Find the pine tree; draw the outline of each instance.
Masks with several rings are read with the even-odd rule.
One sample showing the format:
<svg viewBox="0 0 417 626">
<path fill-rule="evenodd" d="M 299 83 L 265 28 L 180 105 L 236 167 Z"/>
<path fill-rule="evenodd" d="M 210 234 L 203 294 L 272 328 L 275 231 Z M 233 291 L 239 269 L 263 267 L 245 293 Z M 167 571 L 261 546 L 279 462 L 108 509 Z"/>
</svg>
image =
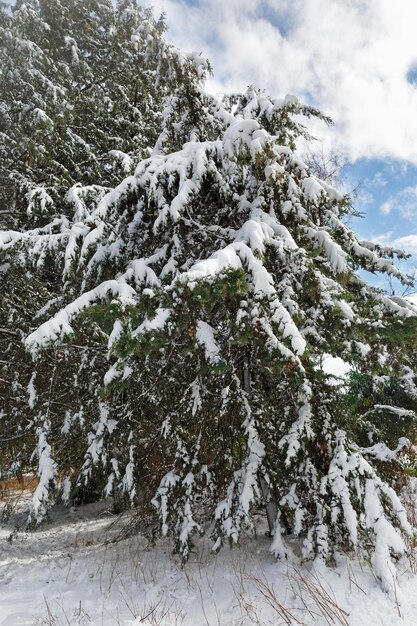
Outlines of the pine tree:
<svg viewBox="0 0 417 626">
<path fill-rule="evenodd" d="M 173 534 L 181 557 L 188 558 L 194 535 L 211 523 L 215 550 L 226 540 L 237 545 L 243 529 L 255 529 L 255 512 L 266 505 L 272 536 L 271 552 L 282 559 L 287 553 L 285 537 L 290 532 L 302 540 L 302 556 L 331 560 L 337 551 L 373 545 L 376 572 L 385 588 L 391 588 L 394 569 L 390 557 L 406 551 L 401 534 L 413 532 L 399 498 L 344 429 L 348 418 L 319 362 L 328 353 L 347 359 L 360 356 L 364 337 L 373 351 L 382 354 L 389 344 L 386 335 L 392 320 L 415 316 L 415 309 L 405 301 L 399 302 L 372 288 L 355 272 L 358 268 L 389 273 L 406 283 L 410 280 L 391 264 L 390 253 L 358 239 L 343 221 L 350 200 L 311 173 L 295 152 L 298 137 L 309 137 L 298 116 L 324 116 L 294 98 L 272 99 L 251 87 L 246 94 L 216 99 L 203 90 L 205 63 L 198 55 L 176 58 L 180 68 L 176 86 L 166 104 L 152 152 L 137 163 L 134 173 L 90 203 L 90 188 L 76 183 L 65 196 L 77 195 L 73 213 L 58 217 L 42 228 L 2 234 L 2 248 L 33 265 L 53 256 L 55 265 L 63 264 L 63 297 L 45 313 L 49 318 L 26 338 L 27 347 L 34 353 L 58 345 L 64 351 L 70 337 L 88 347 L 91 328 L 108 347 L 111 364 L 104 378 L 104 396 L 94 396 L 98 419 L 84 431 L 84 464 L 66 477 L 77 486 L 98 474 L 106 477 L 106 493 L 117 487 L 133 501 L 151 501 L 158 515 L 162 534 Z M 48 459 L 44 488 L 56 468 L 54 433 L 50 429 L 37 443 Z M 63 442 L 71 427 L 59 429 Z"/>
<path fill-rule="evenodd" d="M 91 201 L 119 182 L 121 176 L 131 172 L 135 162 L 148 155 L 148 150 L 154 145 L 161 120 L 164 99 L 173 92 L 178 80 L 184 80 L 195 71 L 190 62 L 175 49 L 166 45 L 161 35 L 165 29 L 163 20 L 154 21 L 149 10 L 141 9 L 134 0 L 119 0 L 114 9 L 111 0 L 68 0 L 32 0 L 28 2 L 18 1 L 12 12 L 2 3 L 0 7 L 0 60 L 2 67 L 0 122 L 0 175 L 7 193 L 7 224 L 13 226 L 19 216 L 26 226 L 31 214 L 36 225 L 48 224 L 51 217 Z M 85 196 L 78 198 L 77 186 L 82 186 Z"/>
<path fill-rule="evenodd" d="M 110 0 L 32 0 L 9 7 L 0 3 L 0 195 L 1 201 L 0 224 L 11 229 L 2 240 L 3 246 L 0 268 L 4 286 L 0 295 L 0 343 L 2 355 L 0 380 L 1 462 L 3 471 L 13 468 L 16 473 L 30 469 L 37 457 L 42 484 L 35 495 L 32 516 L 35 521 L 43 518 L 54 495 L 58 470 L 68 479 L 84 467 L 86 448 L 80 443 L 87 440 L 100 416 L 99 390 L 105 370 L 106 351 L 99 328 L 87 324 L 73 345 L 50 351 L 34 364 L 25 352 L 22 339 L 47 313 L 62 305 L 71 292 L 78 289 L 83 276 L 67 283 L 68 291 L 63 294 L 63 278 L 54 265 L 56 249 L 61 249 L 59 225 L 83 221 L 110 188 L 133 169 L 135 162 L 148 155 L 159 134 L 166 98 L 174 92 L 179 81 L 192 81 L 202 68 L 163 40 L 164 23 L 153 19 L 150 11 L 140 8 L 134 0 L 122 0 L 114 7 Z M 34 257 L 25 254 L 17 229 L 26 230 L 39 227 L 39 236 L 51 233 L 50 246 Z M 106 486 L 107 477 L 94 476 L 99 491 Z M 86 486 L 77 484 L 76 498 L 85 497 Z"/>
</svg>

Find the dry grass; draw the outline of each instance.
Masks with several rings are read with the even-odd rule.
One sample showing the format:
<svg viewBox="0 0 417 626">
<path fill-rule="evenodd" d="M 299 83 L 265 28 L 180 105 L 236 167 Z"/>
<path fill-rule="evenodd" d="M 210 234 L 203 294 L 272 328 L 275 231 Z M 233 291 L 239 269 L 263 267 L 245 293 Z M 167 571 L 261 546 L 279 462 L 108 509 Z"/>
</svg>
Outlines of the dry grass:
<svg viewBox="0 0 417 626">
<path fill-rule="evenodd" d="M 83 607 L 81 601 L 80 601 L 78 606 L 72 611 L 67 611 L 56 601 L 59 608 L 59 612 L 54 612 L 51 607 L 46 598 L 43 599 L 46 607 L 46 616 L 38 619 L 35 622 L 35 626 L 86 626 L 92 623 L 90 617 Z"/>
<path fill-rule="evenodd" d="M 330 588 L 327 588 L 317 573 L 313 571 L 305 574 L 295 568 L 288 570 L 288 578 L 294 595 L 300 602 L 305 609 L 315 620 L 321 617 L 328 625 L 339 624 L 342 626 L 349 626 L 348 618 L 349 613 L 342 608 L 337 602 Z"/>
<path fill-rule="evenodd" d="M 37 486 L 39 482 L 38 478 L 32 475 L 25 475 L 20 479 L 15 477 L 11 477 L 4 480 L 0 480 L 0 499 L 2 499 L 3 493 L 8 493 L 11 491 L 28 491 L 33 493 Z"/>
<path fill-rule="evenodd" d="M 277 616 L 274 625 L 297 626 L 306 626 L 305 618 L 310 623 L 326 624 L 330 626 L 349 626 L 348 613 L 337 602 L 331 591 L 314 571 L 307 573 L 289 565 L 287 572 L 287 577 L 293 598 L 292 604 L 297 606 L 289 606 L 280 599 L 273 582 L 267 579 L 263 573 L 257 575 L 240 572 L 238 585 L 235 589 L 235 594 L 244 615 L 245 613 L 251 624 L 259 626 L 264 626 L 266 622 L 262 621 L 262 604 L 269 606 Z M 254 599 L 253 589 L 261 596 L 258 600 Z"/>
<path fill-rule="evenodd" d="M 39 482 L 38 478 L 32 475 L 25 475 L 20 479 L 15 477 L 11 477 L 4 480 L 0 480 L 0 520 L 3 521 L 7 520 L 11 515 L 19 511 L 22 503 L 28 496 L 33 494 Z"/>
<path fill-rule="evenodd" d="M 115 625 L 120 626 L 126 622 L 126 618 L 120 617 L 120 608 L 124 604 L 131 619 L 136 620 L 137 625 L 153 626 L 182 626 L 184 619 L 184 615 L 179 611 L 174 611 L 170 603 L 161 598 L 153 603 L 146 603 L 142 609 L 137 608 L 133 599 L 126 597 L 121 592 L 122 604 L 114 608 L 115 613 L 107 611 L 103 608 L 103 621 L 106 614 L 106 624 L 109 617 Z M 90 616 L 83 606 L 81 602 L 72 610 L 64 607 L 57 599 L 52 602 L 44 598 L 45 608 L 45 616 L 35 619 L 34 626 L 87 626 L 98 623 L 92 620 Z"/>
</svg>

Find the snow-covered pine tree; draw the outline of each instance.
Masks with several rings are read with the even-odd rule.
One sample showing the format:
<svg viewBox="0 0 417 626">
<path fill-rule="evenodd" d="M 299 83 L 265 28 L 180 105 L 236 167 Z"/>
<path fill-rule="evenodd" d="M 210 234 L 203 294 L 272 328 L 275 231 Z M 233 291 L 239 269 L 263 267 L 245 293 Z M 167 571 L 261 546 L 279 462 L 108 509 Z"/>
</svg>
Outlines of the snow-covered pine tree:
<svg viewBox="0 0 417 626">
<path fill-rule="evenodd" d="M 67 477 L 80 472 L 86 451 L 84 444 L 100 416 L 99 392 L 106 361 L 106 348 L 97 327 L 85 324 L 73 345 L 50 351 L 34 364 L 25 352 L 21 340 L 47 311 L 63 303 L 63 281 L 54 264 L 54 247 L 61 246 L 59 233 L 50 238 L 50 249 L 44 247 L 41 258 L 9 253 L 19 229 L 39 228 L 39 235 L 59 230 L 59 224 L 82 222 L 103 196 L 126 174 L 133 171 L 135 162 L 148 155 L 160 132 L 165 100 L 181 82 L 191 82 L 200 71 L 190 58 L 166 44 L 162 36 L 165 23 L 153 19 L 150 11 L 139 7 L 135 0 L 122 0 L 114 4 L 109 0 L 30 0 L 18 1 L 12 7 L 0 1 L 0 225 L 9 229 L 0 261 L 2 288 L 0 296 L 0 379 L 1 469 L 30 469 L 37 458 L 42 479 L 34 500 L 33 518 L 39 520 L 44 516 L 53 492 L 58 470 Z M 73 275 L 66 294 L 78 290 L 82 276 Z M 108 483 L 107 478 L 96 473 L 94 480 L 100 490 Z M 87 487 L 78 484 L 76 496 L 84 498 Z"/>
<path fill-rule="evenodd" d="M 90 194 L 96 196 L 117 183 L 122 175 L 129 173 L 137 160 L 148 155 L 147 151 L 155 142 L 160 124 L 164 98 L 173 91 L 179 79 L 187 79 L 190 69 L 173 48 L 168 47 L 161 36 L 164 29 L 163 21 L 154 22 L 149 11 L 138 6 L 136 0 L 119 0 L 114 8 L 111 0 L 28 0 L 18 0 L 12 10 L 1 2 L 0 9 L 0 60 L 2 68 L 0 123 L 0 174 L 7 200 L 1 218 L 8 212 L 8 224 L 13 225 L 19 215 L 26 226 L 31 214 L 35 224 L 41 225 L 77 203 L 77 186 L 67 195 L 68 189 L 74 185 L 81 185 L 87 202 Z"/>
<path fill-rule="evenodd" d="M 205 62 L 198 55 L 177 61 L 194 68 L 169 99 L 152 155 L 138 163 L 134 173 L 93 204 L 86 202 L 82 185 L 70 190 L 79 200 L 72 215 L 58 216 L 44 228 L 2 234 L 2 249 L 36 263 L 50 255 L 63 264 L 65 307 L 58 303 L 55 314 L 27 337 L 27 346 L 35 353 L 79 332 L 83 324 L 95 324 L 108 343 L 111 365 L 104 379 L 107 395 L 98 402 L 99 416 L 85 443 L 85 461 L 78 480 L 87 480 L 98 466 L 108 474 L 108 490 L 116 485 L 134 500 L 150 494 L 164 534 L 173 533 L 181 556 L 188 557 L 193 535 L 212 521 L 215 549 L 226 539 L 237 544 L 243 528 L 255 528 L 254 511 L 266 504 L 273 532 L 271 551 L 281 558 L 286 554 L 285 535 L 290 532 L 302 539 L 303 556 L 331 559 L 337 551 L 373 545 L 376 571 L 386 589 L 392 585 L 393 568 L 390 557 L 405 552 L 401 534 L 413 532 L 398 497 L 342 429 L 346 417 L 319 364 L 324 353 L 347 358 L 361 351 L 363 340 L 382 355 L 385 349 L 384 330 L 393 318 L 415 316 L 415 309 L 405 301 L 397 302 L 369 286 L 356 273 L 357 268 L 385 272 L 407 282 L 382 251 L 358 239 L 342 220 L 350 200 L 311 174 L 294 152 L 298 137 L 308 135 L 298 116 L 321 116 L 317 110 L 301 105 L 296 98 L 272 99 L 252 88 L 245 94 L 217 100 L 202 90 Z"/>
</svg>

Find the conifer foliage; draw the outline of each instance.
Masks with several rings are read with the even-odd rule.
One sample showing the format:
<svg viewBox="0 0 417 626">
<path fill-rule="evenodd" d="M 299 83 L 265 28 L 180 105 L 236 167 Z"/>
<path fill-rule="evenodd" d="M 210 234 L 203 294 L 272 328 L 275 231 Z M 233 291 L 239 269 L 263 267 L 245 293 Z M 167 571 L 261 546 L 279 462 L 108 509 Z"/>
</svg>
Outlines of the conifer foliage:
<svg viewBox="0 0 417 626">
<path fill-rule="evenodd" d="M 85 219 L 84 207 L 92 207 L 125 175 L 134 170 L 134 164 L 150 152 L 159 134 L 166 97 L 172 94 L 180 81 L 190 81 L 200 70 L 188 57 L 165 43 L 162 37 L 163 20 L 154 21 L 149 11 L 128 0 L 119 1 L 115 7 L 110 0 L 85 1 L 34 0 L 27 2 L 17 1 L 12 8 L 0 2 L 0 225 L 12 228 L 2 240 L 4 252 L 0 264 L 3 287 L 0 296 L 0 344 L 2 353 L 0 383 L 2 442 L 2 468 L 7 470 L 11 464 L 17 473 L 29 467 L 37 456 L 43 468 L 41 486 L 34 500 L 33 519 L 39 519 L 46 513 L 58 467 L 64 473 L 77 471 L 84 463 L 85 449 L 79 445 L 81 430 L 86 440 L 100 413 L 97 398 L 104 372 L 106 349 L 97 328 L 88 328 L 88 341 L 80 335 L 78 343 L 50 351 L 34 364 L 25 354 L 21 340 L 38 321 L 44 306 L 52 307 L 63 301 L 62 284 L 66 279 L 54 262 L 53 248 L 60 245 L 59 224 Z M 54 233 L 41 255 L 10 254 L 19 230 L 33 227 L 43 234 Z M 45 435 L 54 439 L 54 462 Z M 76 278 L 77 289 L 82 276 Z"/>
<path fill-rule="evenodd" d="M 386 330 L 392 320 L 415 316 L 415 309 L 405 301 L 393 299 L 370 287 L 357 273 L 358 268 L 387 273 L 408 282 L 388 257 L 391 253 L 359 240 L 342 219 L 350 209 L 349 199 L 311 173 L 295 152 L 297 139 L 309 136 L 299 117 L 323 117 L 316 109 L 300 104 L 296 98 L 272 99 L 256 89 L 218 99 L 203 91 L 207 62 L 199 55 L 184 55 L 164 43 L 150 16 L 136 9 L 138 22 L 127 46 L 119 50 L 123 73 L 133 73 L 135 42 L 140 41 L 143 100 L 140 108 L 133 92 L 115 91 L 111 105 L 98 96 L 104 68 L 89 59 L 101 56 L 73 31 L 63 34 L 50 50 L 68 49 L 68 65 L 88 66 L 86 83 L 78 92 L 90 92 L 91 116 L 81 99 L 71 121 L 50 136 L 55 159 L 47 193 L 55 207 L 37 228 L 30 223 L 43 211 L 40 203 L 20 230 L 1 232 L 1 249 L 16 265 L 43 268 L 51 258 L 63 277 L 58 299 L 39 315 L 46 320 L 26 336 L 26 345 L 40 363 L 51 350 L 70 350 L 71 340 L 87 351 L 94 343 L 107 346 L 109 362 L 100 395 L 97 380 L 101 368 L 82 364 L 84 393 L 78 395 L 79 411 L 52 424 L 47 414 L 38 435 L 39 460 L 48 458 L 36 515 L 44 513 L 50 486 L 62 471 L 65 495 L 100 474 L 105 492 L 123 491 L 132 502 L 149 501 L 157 513 L 163 535 L 172 533 L 181 556 L 188 558 L 194 534 L 211 528 L 215 549 L 226 540 L 238 544 L 242 529 L 255 529 L 254 513 L 266 505 L 274 555 L 285 558 L 287 533 L 301 537 L 303 556 L 331 559 L 337 551 L 373 545 L 377 573 L 386 589 L 392 584 L 391 556 L 404 553 L 403 533 L 413 533 L 398 497 L 343 428 L 347 418 L 336 391 L 319 365 L 325 353 L 359 363 L 373 353 L 375 360 L 387 349 Z M 77 423 L 83 462 L 59 468 L 58 450 Z M 115 132 L 124 139 L 122 162 L 128 162 L 130 174 L 107 192 L 120 173 L 109 161 Z M 87 116 L 91 125 L 75 160 L 65 140 Z M 30 187 L 33 175 L 28 161 L 11 178 Z M 113 10 L 108 3 L 103 20 L 118 20 L 127 3 Z M 41 18 L 45 7 L 59 7 L 59 2 L 25 4 Z M 92 4 L 73 1 L 74 7 L 93 16 Z M 63 98 L 74 88 L 72 79 L 62 87 Z M 19 186 L 17 203 L 30 197 Z M 102 27 L 106 43 L 112 30 Z M 165 108 L 159 111 L 156 91 Z M 89 383 L 95 388 L 87 399 Z"/>
<path fill-rule="evenodd" d="M 119 181 L 123 173 L 129 173 L 137 160 L 143 157 L 154 143 L 161 120 L 162 104 L 165 95 L 171 94 L 180 75 L 186 76 L 190 70 L 184 57 L 165 44 L 161 36 L 165 24 L 151 20 L 150 13 L 129 0 L 120 0 L 114 10 L 111 0 L 66 1 L 54 0 L 35 0 L 28 2 L 18 0 L 13 14 L 2 4 L 0 14 L 0 56 L 2 72 L 0 122 L 1 138 L 0 146 L 2 191 L 6 194 L 9 224 L 23 212 L 25 225 L 31 215 L 36 225 L 45 223 L 45 219 L 64 211 L 65 204 L 76 202 L 78 186 L 82 187 L 85 194 L 97 194 Z"/>
</svg>

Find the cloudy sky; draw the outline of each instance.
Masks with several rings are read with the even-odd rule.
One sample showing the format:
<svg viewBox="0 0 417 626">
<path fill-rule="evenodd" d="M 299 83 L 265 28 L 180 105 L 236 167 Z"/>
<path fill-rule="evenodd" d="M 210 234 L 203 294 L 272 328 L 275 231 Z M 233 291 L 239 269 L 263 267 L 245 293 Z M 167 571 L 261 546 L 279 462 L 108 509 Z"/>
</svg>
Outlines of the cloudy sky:
<svg viewBox="0 0 417 626">
<path fill-rule="evenodd" d="M 329 130 L 321 126 L 313 130 L 321 138 L 325 150 L 332 148 L 345 152 L 351 164 L 346 170 L 347 185 L 353 187 L 361 181 L 360 194 L 355 206 L 366 215 L 364 219 L 355 222 L 354 227 L 361 236 L 396 243 L 417 254 L 417 0 L 268 0 L 151 0 L 156 13 L 165 12 L 168 26 L 167 38 L 182 49 L 202 51 L 210 60 L 215 74 L 207 86 L 211 92 L 240 91 L 250 84 L 263 88 L 272 95 L 279 96 L 289 93 L 319 107 L 333 118 L 335 126 Z"/>
</svg>

